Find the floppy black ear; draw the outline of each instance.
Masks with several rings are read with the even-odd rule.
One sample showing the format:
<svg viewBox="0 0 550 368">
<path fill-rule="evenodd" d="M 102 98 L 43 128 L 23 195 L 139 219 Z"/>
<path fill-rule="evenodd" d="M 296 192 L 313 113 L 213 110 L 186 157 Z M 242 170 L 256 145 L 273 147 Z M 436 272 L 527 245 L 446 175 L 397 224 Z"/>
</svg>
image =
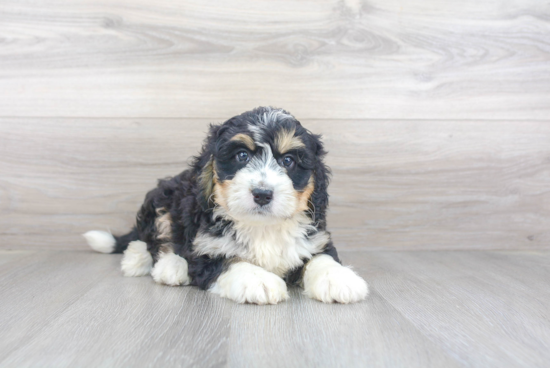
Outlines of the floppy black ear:
<svg viewBox="0 0 550 368">
<path fill-rule="evenodd" d="M 326 230 L 326 212 L 329 202 L 329 198 L 327 190 L 329 184 L 331 171 L 328 166 L 325 165 L 324 158 L 327 152 L 325 151 L 320 135 L 312 135 L 315 146 L 315 151 L 314 178 L 314 190 L 311 196 L 311 201 L 310 206 L 315 208 L 310 208 L 315 215 L 315 221 L 319 230 Z"/>
<path fill-rule="evenodd" d="M 209 130 L 208 136 L 204 142 L 200 155 L 195 158 L 193 165 L 196 177 L 197 177 L 198 193 L 197 198 L 201 206 L 204 211 L 215 206 L 212 198 L 214 183 L 214 153 L 217 141 L 219 136 L 221 125 L 215 125 L 211 124 Z"/>
</svg>

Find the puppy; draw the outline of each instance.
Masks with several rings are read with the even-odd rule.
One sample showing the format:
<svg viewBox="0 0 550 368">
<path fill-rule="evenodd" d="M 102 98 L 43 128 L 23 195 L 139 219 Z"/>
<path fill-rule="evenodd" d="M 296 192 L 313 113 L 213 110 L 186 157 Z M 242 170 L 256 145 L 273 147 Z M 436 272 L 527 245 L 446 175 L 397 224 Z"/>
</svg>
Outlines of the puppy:
<svg viewBox="0 0 550 368">
<path fill-rule="evenodd" d="M 260 107 L 232 118 L 220 125 L 212 125 L 199 156 L 194 158 L 191 168 L 172 178 L 160 180 L 157 187 L 148 193 L 136 219 L 136 225 L 130 233 L 117 237 L 102 231 L 89 231 L 83 236 L 94 250 L 105 253 L 124 253 L 121 266 L 124 276 L 142 276 L 150 274 L 157 283 L 174 286 L 193 285 L 239 303 L 275 304 L 288 299 L 287 285 L 300 285 L 308 297 L 324 302 L 352 303 L 365 299 L 368 293 L 367 283 L 349 268 L 342 266 L 326 226 L 327 192 L 329 170 L 322 161 L 325 153 L 320 137 L 309 132 L 287 111 L 266 107 Z"/>
</svg>

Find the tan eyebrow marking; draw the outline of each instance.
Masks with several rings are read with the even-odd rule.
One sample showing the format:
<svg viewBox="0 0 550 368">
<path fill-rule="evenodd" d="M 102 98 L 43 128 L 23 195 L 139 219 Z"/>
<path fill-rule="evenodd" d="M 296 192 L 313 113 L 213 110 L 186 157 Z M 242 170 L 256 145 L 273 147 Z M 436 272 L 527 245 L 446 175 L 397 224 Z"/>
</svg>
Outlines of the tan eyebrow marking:
<svg viewBox="0 0 550 368">
<path fill-rule="evenodd" d="M 256 148 L 256 146 L 253 139 L 249 136 L 245 134 L 241 133 L 237 134 L 230 139 L 230 141 L 240 141 L 244 143 L 251 151 L 254 151 Z"/>
<path fill-rule="evenodd" d="M 276 133 L 275 144 L 278 150 L 281 154 L 293 149 L 306 147 L 302 141 L 299 137 L 294 137 L 295 129 L 289 130 L 284 129 Z"/>
</svg>

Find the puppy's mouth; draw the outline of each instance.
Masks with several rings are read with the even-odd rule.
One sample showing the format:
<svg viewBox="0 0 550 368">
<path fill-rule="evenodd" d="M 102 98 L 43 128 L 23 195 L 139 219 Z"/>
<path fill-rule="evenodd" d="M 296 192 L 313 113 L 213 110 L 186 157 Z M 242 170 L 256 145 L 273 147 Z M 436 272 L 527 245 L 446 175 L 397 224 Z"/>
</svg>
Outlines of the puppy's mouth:
<svg viewBox="0 0 550 368">
<path fill-rule="evenodd" d="M 257 204 L 251 211 L 251 213 L 255 215 L 266 216 L 272 215 L 271 207 L 273 206 L 269 205 L 259 206 Z"/>
</svg>

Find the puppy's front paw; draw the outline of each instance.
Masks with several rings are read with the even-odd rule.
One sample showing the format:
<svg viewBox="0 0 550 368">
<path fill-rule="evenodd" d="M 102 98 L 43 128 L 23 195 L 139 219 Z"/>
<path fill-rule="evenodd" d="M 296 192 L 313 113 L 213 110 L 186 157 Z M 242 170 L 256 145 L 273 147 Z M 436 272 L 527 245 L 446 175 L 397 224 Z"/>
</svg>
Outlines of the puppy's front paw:
<svg viewBox="0 0 550 368">
<path fill-rule="evenodd" d="M 189 284 L 188 269 L 188 264 L 185 259 L 173 253 L 160 253 L 159 258 L 152 271 L 151 274 L 154 280 L 158 283 L 172 286 L 187 285 Z"/>
<path fill-rule="evenodd" d="M 330 255 L 318 255 L 308 262 L 304 276 L 304 292 L 309 297 L 327 303 L 337 302 L 342 303 L 353 303 L 365 299 L 368 294 L 368 287 L 366 282 L 352 270 L 339 264 Z"/>
<path fill-rule="evenodd" d="M 278 276 L 259 267 L 246 262 L 239 262 L 230 266 L 229 270 L 220 275 L 216 283 L 211 287 L 210 291 L 223 297 L 231 299 L 238 303 L 252 303 L 261 305 L 266 304 L 276 304 L 281 301 L 288 299 L 288 293 L 286 283 Z"/>
</svg>

